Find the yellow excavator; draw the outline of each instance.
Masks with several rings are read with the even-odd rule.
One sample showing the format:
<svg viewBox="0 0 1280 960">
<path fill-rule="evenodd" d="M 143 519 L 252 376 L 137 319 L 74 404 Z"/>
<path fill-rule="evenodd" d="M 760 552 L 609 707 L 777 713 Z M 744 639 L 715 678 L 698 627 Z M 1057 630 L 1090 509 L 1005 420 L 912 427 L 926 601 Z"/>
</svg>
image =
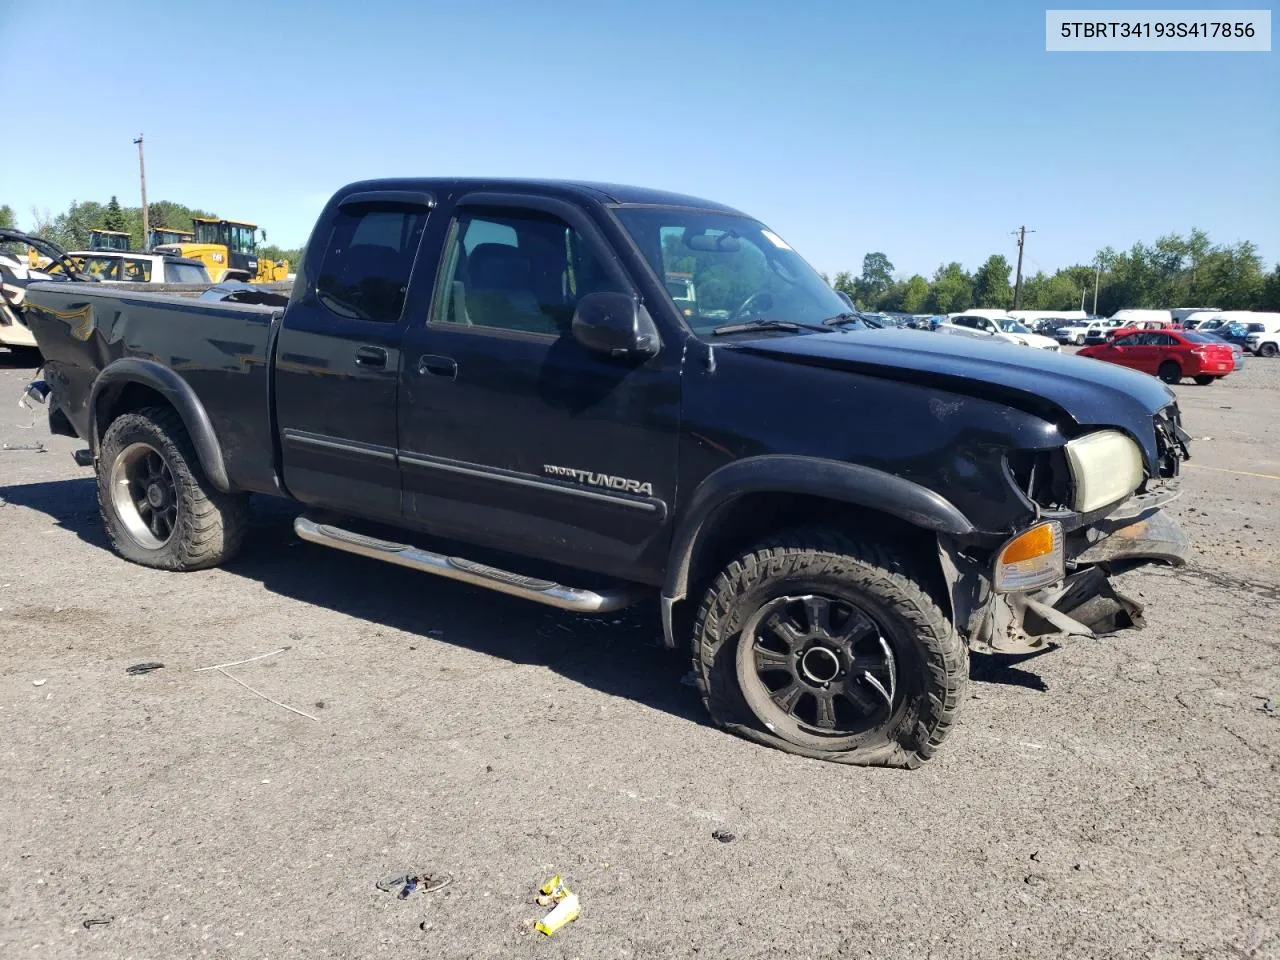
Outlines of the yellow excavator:
<svg viewBox="0 0 1280 960">
<path fill-rule="evenodd" d="M 289 272 L 288 260 L 275 261 L 259 256 L 257 250 L 257 239 L 260 232 L 256 224 L 225 219 L 193 218 L 195 232 L 193 241 L 168 242 L 153 246 L 154 252 L 175 254 L 204 263 L 214 284 L 229 280 L 238 280 L 253 283 L 272 283 L 286 280 Z"/>
</svg>

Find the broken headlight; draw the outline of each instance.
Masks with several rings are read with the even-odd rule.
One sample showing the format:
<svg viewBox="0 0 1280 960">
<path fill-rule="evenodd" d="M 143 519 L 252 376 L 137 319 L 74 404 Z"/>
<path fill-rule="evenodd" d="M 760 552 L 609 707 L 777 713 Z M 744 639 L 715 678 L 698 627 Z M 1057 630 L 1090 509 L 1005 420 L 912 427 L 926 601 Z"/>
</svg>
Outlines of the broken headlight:
<svg viewBox="0 0 1280 960">
<path fill-rule="evenodd" d="M 1141 450 L 1135 442 L 1126 435 L 1116 430 L 1102 430 L 1074 439 L 1066 444 L 1065 449 L 1074 489 L 1072 508 L 1079 512 L 1088 513 L 1125 499 L 1141 485 L 1145 475 Z"/>
</svg>

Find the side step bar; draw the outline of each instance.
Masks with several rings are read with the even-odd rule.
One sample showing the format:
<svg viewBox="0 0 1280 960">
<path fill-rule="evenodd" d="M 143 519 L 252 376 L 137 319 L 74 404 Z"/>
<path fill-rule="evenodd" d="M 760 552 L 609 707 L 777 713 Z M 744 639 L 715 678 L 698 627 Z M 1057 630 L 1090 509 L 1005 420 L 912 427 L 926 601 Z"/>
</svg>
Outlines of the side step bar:
<svg viewBox="0 0 1280 960">
<path fill-rule="evenodd" d="M 619 610 L 636 602 L 644 592 L 639 587 L 626 586 L 608 590 L 596 591 L 562 585 L 552 581 L 533 578 L 461 558 L 445 556 L 410 545 L 373 538 L 299 515 L 294 522 L 295 533 L 303 540 L 478 586 L 562 609 L 585 613 L 598 613 Z"/>
</svg>

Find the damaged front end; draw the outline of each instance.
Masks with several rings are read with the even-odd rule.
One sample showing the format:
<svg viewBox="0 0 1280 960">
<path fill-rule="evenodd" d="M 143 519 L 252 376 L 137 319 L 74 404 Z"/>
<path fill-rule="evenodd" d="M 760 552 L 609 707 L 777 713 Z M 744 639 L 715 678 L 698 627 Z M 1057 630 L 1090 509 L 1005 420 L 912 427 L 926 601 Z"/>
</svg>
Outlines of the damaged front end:
<svg viewBox="0 0 1280 960">
<path fill-rule="evenodd" d="M 950 588 L 955 623 L 974 651 L 991 653 L 1020 654 L 1034 652 L 1068 636 L 1098 636 L 1143 626 L 1143 605 L 1113 588 L 1112 575 L 1153 562 L 1179 566 L 1186 562 L 1189 547 L 1183 532 L 1163 509 L 1180 495 L 1178 475 L 1181 463 L 1189 458 L 1187 436 L 1180 426 L 1176 406 L 1155 418 L 1158 477 L 1149 475 L 1139 490 L 1112 507 L 1090 514 L 1042 513 L 1037 524 L 993 552 L 944 538 L 939 541 L 941 563 Z M 1053 528 L 1056 570 L 1049 583 L 1030 583 L 1026 589 L 1001 583 L 1001 562 L 1011 546 L 1044 528 Z"/>
</svg>

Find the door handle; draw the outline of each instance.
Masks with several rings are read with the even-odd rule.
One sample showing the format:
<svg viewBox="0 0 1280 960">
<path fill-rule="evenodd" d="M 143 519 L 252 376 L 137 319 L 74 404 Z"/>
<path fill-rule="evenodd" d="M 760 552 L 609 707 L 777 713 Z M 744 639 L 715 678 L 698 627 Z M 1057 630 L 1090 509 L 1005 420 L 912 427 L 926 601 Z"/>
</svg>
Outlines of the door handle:
<svg viewBox="0 0 1280 960">
<path fill-rule="evenodd" d="M 418 370 L 420 375 L 433 375 L 447 378 L 451 380 L 456 379 L 458 366 L 455 360 L 448 357 L 436 355 L 424 355 L 419 359 Z"/>
<path fill-rule="evenodd" d="M 385 368 L 389 356 L 384 348 L 373 346 L 362 346 L 356 351 L 355 362 L 361 366 L 376 368 Z"/>
</svg>

